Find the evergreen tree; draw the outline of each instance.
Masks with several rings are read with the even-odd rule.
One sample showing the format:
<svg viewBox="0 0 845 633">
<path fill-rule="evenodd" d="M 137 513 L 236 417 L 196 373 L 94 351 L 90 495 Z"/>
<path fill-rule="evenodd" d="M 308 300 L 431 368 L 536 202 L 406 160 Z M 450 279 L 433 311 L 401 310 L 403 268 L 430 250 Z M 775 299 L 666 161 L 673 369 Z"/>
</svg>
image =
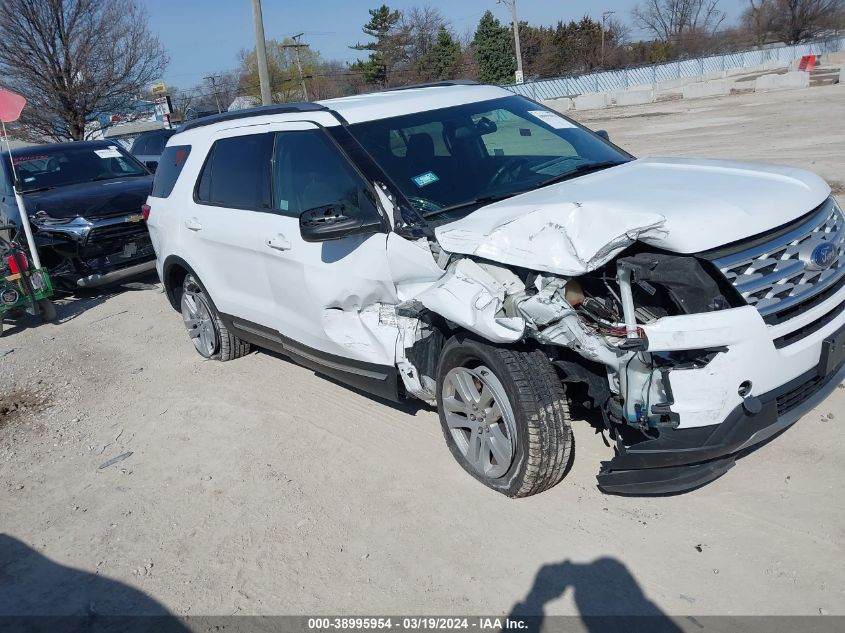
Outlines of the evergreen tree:
<svg viewBox="0 0 845 633">
<path fill-rule="evenodd" d="M 424 63 L 428 72 L 435 80 L 443 80 L 454 78 L 457 65 L 461 55 L 461 47 L 459 42 L 457 42 L 447 28 L 441 26 L 438 32 L 437 37 L 433 46 L 426 57 Z"/>
<path fill-rule="evenodd" d="M 387 85 L 390 71 L 404 58 L 404 50 L 407 38 L 405 33 L 399 26 L 401 15 L 398 10 L 392 10 L 386 5 L 381 5 L 378 9 L 369 9 L 370 19 L 361 30 L 376 41 L 363 44 L 359 43 L 351 47 L 353 50 L 371 51 L 367 60 L 359 60 L 352 64 L 352 69 L 362 71 L 367 82 L 382 85 Z"/>
<path fill-rule="evenodd" d="M 489 83 L 513 83 L 516 67 L 511 30 L 505 26 L 488 10 L 483 14 L 476 31 L 472 43 L 479 70 L 479 77 L 482 82 Z"/>
</svg>

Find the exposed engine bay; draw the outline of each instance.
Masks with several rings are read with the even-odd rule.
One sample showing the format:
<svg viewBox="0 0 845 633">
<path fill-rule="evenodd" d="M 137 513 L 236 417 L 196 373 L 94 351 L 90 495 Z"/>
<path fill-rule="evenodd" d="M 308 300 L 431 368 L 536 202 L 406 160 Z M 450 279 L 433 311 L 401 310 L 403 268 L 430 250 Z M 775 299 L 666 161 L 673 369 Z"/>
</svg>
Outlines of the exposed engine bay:
<svg viewBox="0 0 845 633">
<path fill-rule="evenodd" d="M 711 312 L 733 307 L 732 287 L 720 285 L 697 258 L 640 250 L 582 275 L 569 277 L 512 268 L 478 258 L 437 252 L 439 263 L 445 262 L 445 274 L 436 284 L 397 307 L 397 314 L 415 324 L 413 334 L 405 328 L 404 358 L 398 364 L 408 393 L 433 402 L 435 366 L 433 362 L 444 339 L 436 324 L 448 329 L 464 328 L 496 343 L 522 343 L 542 347 L 553 361 L 563 381 L 577 384 L 584 393 L 580 404 L 600 411 L 611 436 L 638 431 L 646 437 L 662 426 L 677 427 L 679 416 L 670 409 L 673 401 L 668 375 L 671 370 L 705 366 L 719 352 L 718 348 L 676 352 L 651 352 L 643 327 L 665 317 Z M 401 371 L 403 364 L 417 371 Z"/>
</svg>

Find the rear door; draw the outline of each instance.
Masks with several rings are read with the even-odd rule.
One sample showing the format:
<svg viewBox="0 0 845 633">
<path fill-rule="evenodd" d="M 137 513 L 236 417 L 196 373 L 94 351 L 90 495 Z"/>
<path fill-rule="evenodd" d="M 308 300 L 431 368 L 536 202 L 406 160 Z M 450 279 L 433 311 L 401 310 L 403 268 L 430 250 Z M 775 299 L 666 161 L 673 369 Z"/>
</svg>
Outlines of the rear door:
<svg viewBox="0 0 845 633">
<path fill-rule="evenodd" d="M 193 190 L 193 200 L 181 214 L 183 241 L 185 251 L 219 311 L 229 315 L 235 315 L 256 323 L 267 324 L 273 320 L 274 307 L 265 267 L 268 248 L 264 236 L 272 232 L 278 217 L 272 207 L 271 170 L 273 135 L 266 130 L 260 132 L 248 127 L 216 133 Z"/>
</svg>

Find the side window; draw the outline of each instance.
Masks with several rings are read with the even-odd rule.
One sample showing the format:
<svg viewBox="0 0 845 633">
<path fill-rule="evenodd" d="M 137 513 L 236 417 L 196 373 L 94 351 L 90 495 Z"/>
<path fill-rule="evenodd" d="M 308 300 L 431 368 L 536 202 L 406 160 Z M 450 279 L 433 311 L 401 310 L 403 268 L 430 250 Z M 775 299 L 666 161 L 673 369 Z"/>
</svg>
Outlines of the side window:
<svg viewBox="0 0 845 633">
<path fill-rule="evenodd" d="M 495 131 L 481 136 L 482 141 L 489 155 L 508 156 L 578 156 L 578 153 L 571 144 L 556 134 L 542 126 L 539 121 L 535 122 L 503 109 L 498 109 L 491 112 L 478 114 L 471 117 L 476 126 L 484 119 L 484 124 L 495 123 Z"/>
<path fill-rule="evenodd" d="M 274 207 L 284 214 L 298 216 L 305 210 L 336 203 L 347 205 L 352 208 L 377 213 L 375 206 L 367 194 L 365 183 L 346 158 L 321 130 L 295 132 L 284 132 L 277 134 L 274 152 Z"/>
<path fill-rule="evenodd" d="M 272 153 L 273 134 L 257 134 L 220 139 L 214 143 L 204 165 L 197 184 L 195 197 L 198 202 L 219 206 L 252 210 L 268 210 L 272 208 L 271 197 L 270 161 Z"/>
<path fill-rule="evenodd" d="M 162 155 L 157 168 L 151 193 L 150 195 L 154 197 L 165 198 L 169 196 L 172 191 L 186 161 L 190 153 L 191 146 L 185 145 L 169 147 L 165 149 Z"/>
<path fill-rule="evenodd" d="M 6 196 L 7 195 L 11 195 L 13 192 L 11 184 L 11 179 L 7 174 L 5 170 L 5 164 L 0 167 L 0 195 Z M 5 163 L 6 161 L 6 156 L 2 156 Z"/>
<path fill-rule="evenodd" d="M 166 139 L 163 135 L 153 135 L 148 138 L 145 154 L 152 155 L 158 155 L 162 153 Z"/>
<path fill-rule="evenodd" d="M 134 142 L 131 149 L 131 153 L 135 155 L 144 155 L 149 153 L 147 150 L 148 138 L 144 137 L 138 137 Z"/>
</svg>

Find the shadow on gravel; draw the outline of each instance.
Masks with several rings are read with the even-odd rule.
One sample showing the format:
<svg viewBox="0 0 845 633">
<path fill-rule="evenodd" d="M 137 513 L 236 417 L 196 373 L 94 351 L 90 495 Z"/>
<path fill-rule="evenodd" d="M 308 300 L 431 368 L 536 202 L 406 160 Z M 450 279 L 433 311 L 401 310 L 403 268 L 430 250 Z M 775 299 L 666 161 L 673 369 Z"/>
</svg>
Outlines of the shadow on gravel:
<svg viewBox="0 0 845 633">
<path fill-rule="evenodd" d="M 52 299 L 56 307 L 57 318 L 53 325 L 59 325 L 71 321 L 93 308 L 104 303 L 110 298 L 127 291 L 136 291 L 151 290 L 159 288 L 157 275 L 153 274 L 141 277 L 132 281 L 127 281 L 120 285 L 89 289 L 80 289 L 73 294 L 63 291 L 57 291 Z M 27 314 L 23 314 L 14 319 L 8 316 L 4 320 L 4 336 L 11 335 L 42 324 L 40 317 Z M 111 317 L 117 315 L 106 315 L 103 320 Z"/>
<path fill-rule="evenodd" d="M 558 620 L 566 620 L 568 626 L 561 628 L 558 622 L 553 627 L 549 621 L 545 626 L 554 631 L 565 630 L 590 633 L 682 633 L 682 629 L 646 596 L 628 568 L 618 560 L 605 557 L 586 564 L 575 563 L 568 560 L 558 563 L 544 565 L 537 573 L 532 588 L 523 600 L 513 606 L 509 615 L 509 620 L 523 620 L 527 626 L 520 633 L 533 633 L 542 631 L 546 620 L 545 605 L 561 597 L 571 589 L 580 617 L 552 616 Z"/>
<path fill-rule="evenodd" d="M 132 631 L 153 630 L 177 633 L 188 633 L 188 629 L 171 615 L 165 607 L 142 592 L 120 582 L 55 563 L 20 541 L 6 534 L 0 534 L 0 627 L 4 631 Z M 148 627 L 155 622 L 154 629 Z"/>
</svg>

